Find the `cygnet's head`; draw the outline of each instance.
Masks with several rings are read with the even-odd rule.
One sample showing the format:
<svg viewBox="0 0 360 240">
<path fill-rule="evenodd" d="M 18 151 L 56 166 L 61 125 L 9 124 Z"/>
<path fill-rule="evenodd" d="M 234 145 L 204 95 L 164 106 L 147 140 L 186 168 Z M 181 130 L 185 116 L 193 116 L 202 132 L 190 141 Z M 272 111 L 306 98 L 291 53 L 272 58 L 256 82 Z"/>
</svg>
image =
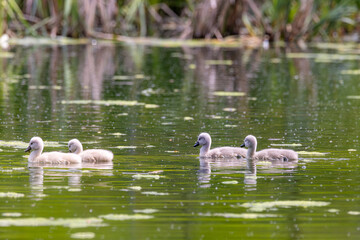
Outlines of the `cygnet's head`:
<svg viewBox="0 0 360 240">
<path fill-rule="evenodd" d="M 257 145 L 257 141 L 256 137 L 252 135 L 249 135 L 244 139 L 244 143 L 240 146 L 242 147 L 251 148 L 256 146 Z"/>
<path fill-rule="evenodd" d="M 194 146 L 195 147 L 199 146 L 200 145 L 210 145 L 211 143 L 211 138 L 209 134 L 207 133 L 201 133 L 198 137 L 197 141 Z"/>
<path fill-rule="evenodd" d="M 73 139 L 68 142 L 68 146 L 69 152 L 74 153 L 79 152 L 77 151 L 81 152 L 82 150 L 82 146 L 81 142 L 77 139 Z"/>
<path fill-rule="evenodd" d="M 44 148 L 44 144 L 42 139 L 39 137 L 34 137 L 30 140 L 29 145 L 26 149 L 25 152 L 30 152 L 32 150 L 34 151 L 39 150 Z"/>
</svg>

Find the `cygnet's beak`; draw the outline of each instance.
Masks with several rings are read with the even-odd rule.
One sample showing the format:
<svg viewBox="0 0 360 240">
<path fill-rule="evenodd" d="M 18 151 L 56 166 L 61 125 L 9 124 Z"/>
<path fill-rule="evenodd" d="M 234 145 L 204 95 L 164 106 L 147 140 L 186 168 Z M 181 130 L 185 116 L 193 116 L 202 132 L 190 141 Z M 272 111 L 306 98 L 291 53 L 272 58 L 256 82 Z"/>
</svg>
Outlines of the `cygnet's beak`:
<svg viewBox="0 0 360 240">
<path fill-rule="evenodd" d="M 244 143 L 239 147 L 245 147 L 245 143 Z"/>
<path fill-rule="evenodd" d="M 25 152 L 30 152 L 31 150 L 31 146 L 30 145 L 26 148 Z"/>
<path fill-rule="evenodd" d="M 200 145 L 198 141 L 197 141 L 194 146 L 195 147 L 199 146 Z"/>
</svg>

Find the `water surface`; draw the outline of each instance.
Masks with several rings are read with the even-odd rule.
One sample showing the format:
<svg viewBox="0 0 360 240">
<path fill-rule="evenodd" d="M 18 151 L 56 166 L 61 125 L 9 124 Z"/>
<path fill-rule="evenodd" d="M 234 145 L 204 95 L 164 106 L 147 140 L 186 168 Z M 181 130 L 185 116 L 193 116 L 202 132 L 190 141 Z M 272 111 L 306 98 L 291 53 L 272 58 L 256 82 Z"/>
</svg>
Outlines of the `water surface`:
<svg viewBox="0 0 360 240">
<path fill-rule="evenodd" d="M 359 114 L 360 110 L 358 70 L 360 57 L 356 46 L 347 48 L 325 48 L 311 47 L 306 53 L 293 49 L 251 50 L 209 47 L 195 48 L 172 48 L 99 43 L 84 45 L 15 45 L 9 50 L 12 54 L 0 58 L 0 132 L 0 234 L 2 239 L 62 239 L 77 238 L 112 239 L 358 239 L 360 235 L 359 164 Z M 270 147 L 292 148 L 301 153 L 299 162 L 283 163 L 249 162 L 243 159 L 203 161 L 198 160 L 199 148 L 192 148 L 200 132 L 210 132 L 213 146 L 239 146 L 248 133 L 258 137 L 258 149 Z M 67 151 L 67 141 L 75 137 L 82 141 L 84 148 L 103 148 L 115 153 L 113 164 L 74 166 L 59 166 L 28 164 L 25 149 L 32 136 L 40 136 L 46 141 L 45 151 Z M 242 92 L 237 96 L 229 96 L 229 92 Z"/>
</svg>

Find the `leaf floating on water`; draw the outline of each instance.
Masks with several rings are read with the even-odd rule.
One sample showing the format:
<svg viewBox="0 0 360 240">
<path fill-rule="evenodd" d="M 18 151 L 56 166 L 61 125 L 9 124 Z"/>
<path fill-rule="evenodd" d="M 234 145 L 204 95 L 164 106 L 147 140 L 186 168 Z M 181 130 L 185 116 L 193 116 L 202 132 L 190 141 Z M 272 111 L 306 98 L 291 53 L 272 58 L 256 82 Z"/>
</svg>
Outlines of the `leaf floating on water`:
<svg viewBox="0 0 360 240">
<path fill-rule="evenodd" d="M 80 192 L 83 191 L 79 188 L 69 188 L 68 191 L 71 192 Z"/>
<path fill-rule="evenodd" d="M 21 193 L 11 192 L 0 192 L 0 198 L 6 198 L 4 197 L 13 198 L 20 198 L 25 196 L 25 195 Z"/>
<path fill-rule="evenodd" d="M 226 124 L 223 126 L 229 128 L 234 128 L 238 127 L 238 125 L 234 125 Z"/>
<path fill-rule="evenodd" d="M 60 90 L 63 88 L 60 86 L 55 85 L 53 86 L 37 85 L 30 85 L 28 88 L 31 90 L 45 90 L 49 89 L 56 90 Z"/>
<path fill-rule="evenodd" d="M 150 219 L 154 217 L 150 215 L 135 214 L 133 215 L 122 214 L 110 214 L 106 215 L 101 215 L 98 217 L 108 220 L 122 221 L 129 220 L 141 220 Z"/>
<path fill-rule="evenodd" d="M 139 191 L 143 188 L 140 186 L 131 186 L 127 188 L 130 188 L 128 189 Z"/>
<path fill-rule="evenodd" d="M 236 112 L 236 109 L 234 108 L 224 108 L 223 111 L 230 112 Z"/>
<path fill-rule="evenodd" d="M 135 79 L 146 79 L 146 78 L 144 74 L 136 74 L 134 75 Z"/>
<path fill-rule="evenodd" d="M 91 232 L 76 232 L 78 233 L 74 233 L 70 235 L 71 238 L 78 239 L 91 239 L 95 237 L 95 233 Z"/>
<path fill-rule="evenodd" d="M 274 63 L 281 63 L 281 59 L 279 58 L 273 58 L 269 60 L 271 61 L 269 62 Z"/>
<path fill-rule="evenodd" d="M 214 115 L 209 116 L 213 119 L 222 119 L 225 117 Z"/>
<path fill-rule="evenodd" d="M 14 212 L 10 212 L 6 213 L 7 212 L 3 213 L 2 212 L 2 216 L 7 217 L 18 217 L 22 216 L 22 213 Z"/>
<path fill-rule="evenodd" d="M 285 208 L 294 207 L 301 207 L 305 208 L 310 207 L 320 207 L 327 206 L 331 203 L 330 202 L 316 201 L 294 201 L 288 200 L 290 201 L 279 201 L 265 202 L 261 202 L 255 203 L 257 202 L 250 203 L 252 202 L 241 204 L 240 206 L 242 207 L 249 208 L 250 211 L 260 212 L 263 211 L 270 210 L 277 207 Z"/>
<path fill-rule="evenodd" d="M 163 170 L 155 170 L 147 173 L 150 174 L 157 174 L 162 173 L 165 171 Z"/>
<path fill-rule="evenodd" d="M 274 217 L 278 217 L 278 215 L 274 214 L 268 214 L 250 213 L 244 213 L 240 214 L 232 213 L 214 213 L 213 216 L 216 216 L 228 218 L 235 218 L 252 219 L 263 218 Z"/>
<path fill-rule="evenodd" d="M 328 209 L 328 212 L 333 213 L 337 213 L 341 211 L 338 209 Z"/>
<path fill-rule="evenodd" d="M 357 70 L 343 70 L 342 69 L 341 74 L 346 75 L 360 75 L 360 69 L 355 69 Z"/>
<path fill-rule="evenodd" d="M 231 60 L 206 60 L 205 63 L 207 65 L 233 65 L 233 61 Z"/>
<path fill-rule="evenodd" d="M 147 191 L 149 192 L 143 192 L 141 193 L 147 195 L 151 195 L 160 196 L 169 195 L 169 193 L 165 193 L 152 191 Z"/>
<path fill-rule="evenodd" d="M 118 136 L 123 136 L 127 134 L 116 132 L 118 133 L 109 133 L 109 135 Z"/>
<path fill-rule="evenodd" d="M 148 179 L 160 179 L 160 176 L 158 175 L 140 174 L 136 174 L 132 176 L 133 178 L 138 179 L 143 179 L 141 178 Z"/>
<path fill-rule="evenodd" d="M 354 99 L 359 100 L 360 98 L 360 96 L 347 96 L 347 99 Z"/>
<path fill-rule="evenodd" d="M 216 96 L 220 96 L 235 97 L 244 96 L 247 94 L 244 92 L 232 92 L 220 91 L 216 91 L 212 94 Z"/>
<path fill-rule="evenodd" d="M 336 61 L 332 59 L 320 59 L 316 58 L 314 61 L 314 62 L 319 63 L 331 63 Z"/>
<path fill-rule="evenodd" d="M 188 116 L 184 117 L 185 122 L 186 121 L 191 121 L 195 119 L 193 117 L 189 117 Z"/>
<path fill-rule="evenodd" d="M 70 218 L 66 219 L 58 218 L 60 219 L 46 218 L 4 218 L 0 219 L 0 227 L 19 226 L 37 227 L 42 226 L 60 226 L 72 228 L 98 227 L 106 226 L 101 218 Z"/>
<path fill-rule="evenodd" d="M 258 165 L 267 166 L 265 165 L 269 166 L 267 165 L 272 165 L 272 162 L 270 161 L 259 161 L 255 163 Z"/>
<path fill-rule="evenodd" d="M 238 184 L 238 181 L 234 180 L 232 181 L 223 181 L 222 184 Z"/>
<path fill-rule="evenodd" d="M 302 146 L 302 144 L 296 143 L 289 143 L 277 144 L 273 143 L 269 145 L 274 146 L 278 146 L 291 147 L 295 147 Z"/>
<path fill-rule="evenodd" d="M 156 209 L 142 209 L 140 210 L 134 210 L 135 213 L 139 213 L 150 214 L 160 211 Z"/>
<path fill-rule="evenodd" d="M 6 141 L 0 140 L 0 146 L 5 147 L 23 148 L 27 148 L 28 145 L 29 144 L 21 141 Z"/>
<path fill-rule="evenodd" d="M 314 59 L 339 60 L 359 60 L 360 58 L 360 56 L 359 55 L 351 54 L 337 54 L 319 53 L 288 53 L 287 52 L 286 57 L 291 58 L 299 58 L 310 59 Z"/>
<path fill-rule="evenodd" d="M 134 146 L 117 146 L 114 148 L 123 149 L 135 149 L 138 147 Z"/>
<path fill-rule="evenodd" d="M 141 94 L 145 96 L 157 95 L 161 94 L 165 92 L 163 89 L 159 89 L 147 88 L 149 89 L 145 89 L 141 91 Z"/>
<path fill-rule="evenodd" d="M 114 75 L 112 79 L 115 80 L 130 80 L 134 79 L 134 76 L 119 75 Z"/>
<path fill-rule="evenodd" d="M 62 100 L 61 103 L 64 104 L 86 104 L 104 105 L 108 106 L 113 105 L 124 106 L 128 106 L 145 105 L 142 103 L 140 103 L 136 101 L 118 100 L 67 100 Z"/>
<path fill-rule="evenodd" d="M 196 65 L 194 64 L 189 64 L 189 69 L 196 69 Z"/>
<path fill-rule="evenodd" d="M 358 211 L 348 211 L 348 214 L 351 215 L 360 215 L 360 212 Z"/>
<path fill-rule="evenodd" d="M 4 52 L 0 51 L 0 58 L 13 58 L 15 56 L 14 53 L 10 52 Z"/>
<path fill-rule="evenodd" d="M 300 155 L 304 155 L 319 156 L 324 156 L 328 153 L 315 152 L 301 151 L 296 152 Z"/>
<path fill-rule="evenodd" d="M 158 108 L 161 106 L 154 104 L 145 104 L 145 108 L 150 108 L 148 109 L 154 108 Z"/>
</svg>

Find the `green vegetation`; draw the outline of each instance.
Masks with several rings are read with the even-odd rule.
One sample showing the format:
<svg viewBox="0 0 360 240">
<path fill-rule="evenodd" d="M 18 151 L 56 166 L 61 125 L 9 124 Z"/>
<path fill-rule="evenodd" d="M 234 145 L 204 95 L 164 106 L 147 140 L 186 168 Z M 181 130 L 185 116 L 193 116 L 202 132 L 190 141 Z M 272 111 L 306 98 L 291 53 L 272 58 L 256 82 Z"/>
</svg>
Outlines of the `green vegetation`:
<svg viewBox="0 0 360 240">
<path fill-rule="evenodd" d="M 246 36 L 262 38 L 266 37 L 272 40 L 284 40 L 290 42 L 309 40 L 319 36 L 322 40 L 337 40 L 358 32 L 360 0 L 331 0 L 327 1 L 313 0 L 216 0 L 212 1 L 204 0 L 173 1 L 167 0 L 99 0 L 95 1 L 77 0 L 57 0 L 51 1 L 29 0 L 0 0 L 0 34 L 6 32 L 10 35 L 19 37 L 28 36 L 64 36 L 76 38 L 89 37 L 124 40 L 124 37 L 151 37 L 189 39 L 196 38 L 215 38 L 222 39 L 229 36 Z"/>
</svg>

